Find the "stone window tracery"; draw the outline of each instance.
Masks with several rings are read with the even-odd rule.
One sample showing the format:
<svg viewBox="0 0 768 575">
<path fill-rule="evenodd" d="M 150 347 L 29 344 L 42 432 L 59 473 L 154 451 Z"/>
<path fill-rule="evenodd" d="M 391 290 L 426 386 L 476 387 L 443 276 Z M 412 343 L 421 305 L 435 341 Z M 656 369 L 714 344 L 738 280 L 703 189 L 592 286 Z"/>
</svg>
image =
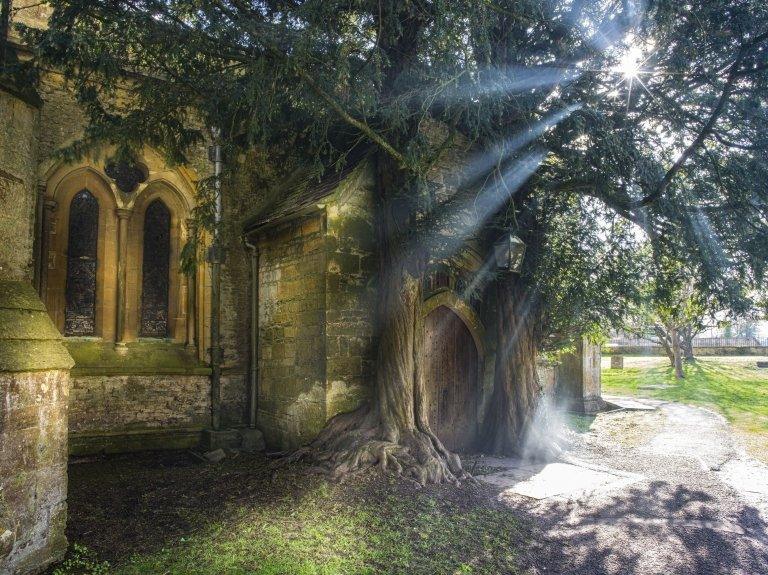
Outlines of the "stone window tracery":
<svg viewBox="0 0 768 575">
<path fill-rule="evenodd" d="M 152 181 L 136 190 L 130 198 L 115 189 L 105 174 L 88 167 L 66 167 L 51 176 L 46 187 L 47 208 L 40 226 L 42 236 L 40 253 L 41 269 L 40 293 L 56 326 L 65 336 L 94 337 L 113 344 L 118 354 L 130 353 L 129 346 L 144 338 L 158 338 L 201 350 L 196 334 L 200 328 L 199 311 L 205 304 L 205 284 L 198 283 L 203 271 L 188 276 L 181 273 L 180 254 L 188 233 L 185 225 L 191 209 L 181 191 L 166 181 Z"/>
<path fill-rule="evenodd" d="M 138 185 L 147 180 L 146 168 L 141 164 L 133 162 L 119 161 L 109 161 L 104 168 L 104 173 L 113 180 L 120 191 L 126 194 L 130 194 L 137 190 Z"/>
</svg>

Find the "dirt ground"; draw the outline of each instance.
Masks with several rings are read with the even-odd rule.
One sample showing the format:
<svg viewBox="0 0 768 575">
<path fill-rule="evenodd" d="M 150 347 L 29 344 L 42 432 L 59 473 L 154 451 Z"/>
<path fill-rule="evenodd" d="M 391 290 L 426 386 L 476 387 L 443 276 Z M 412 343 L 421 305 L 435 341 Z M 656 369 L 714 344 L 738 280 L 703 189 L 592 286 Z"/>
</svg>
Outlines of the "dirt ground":
<svg viewBox="0 0 768 575">
<path fill-rule="evenodd" d="M 481 482 L 475 484 L 431 486 L 422 490 L 411 483 L 369 472 L 344 483 L 330 483 L 298 463 L 275 472 L 266 457 L 242 454 L 215 464 L 205 464 L 186 452 L 155 452 L 79 459 L 70 463 L 69 518 L 67 533 L 70 542 L 87 546 L 94 561 L 107 561 L 111 565 L 103 571 L 87 571 L 88 575 L 145 573 L 202 574 L 315 575 L 401 573 L 431 575 L 435 573 L 518 574 L 530 528 L 519 514 L 499 500 L 499 490 Z M 224 568 L 220 567 L 223 553 L 231 555 Z"/>
<path fill-rule="evenodd" d="M 568 498 L 556 498 L 535 502 L 511 498 L 506 501 L 512 507 L 537 517 L 538 540 L 534 572 L 589 575 L 659 575 L 666 574 L 709 575 L 766 575 L 768 569 L 768 467 L 749 457 L 725 420 L 719 415 L 707 410 L 669 402 L 642 400 L 658 407 L 657 411 L 627 412 L 621 411 L 599 415 L 586 433 L 577 436 L 566 455 L 598 465 L 639 475 L 640 479 L 626 488 Z"/>
<path fill-rule="evenodd" d="M 638 476 L 629 486 L 534 500 L 482 482 L 483 461 L 467 460 L 481 480 L 478 485 L 416 487 L 403 482 L 371 475 L 340 485 L 329 485 L 325 497 L 315 501 L 321 515 L 352 514 L 365 507 L 383 522 L 367 541 L 382 546 L 372 558 L 364 559 L 365 569 L 327 570 L 321 573 L 451 573 L 597 575 L 768 575 L 768 467 L 748 458 L 723 417 L 706 410 L 677 404 L 650 401 L 657 410 L 638 412 L 619 411 L 600 415 L 582 433 L 570 432 L 570 445 L 563 457 Z M 118 567 L 135 555 L 145 556 L 165 550 L 171 558 L 188 552 L 183 544 L 210 523 L 220 526 L 217 537 L 230 537 L 240 524 L 232 521 L 233 510 L 262 510 L 293 500 L 300 503 L 304 493 L 315 491 L 325 482 L 298 465 L 273 476 L 264 457 L 241 455 L 214 465 L 204 464 L 184 452 L 116 456 L 73 462 L 70 466 L 69 541 L 85 544 Z M 183 573 L 184 569 L 144 569 L 129 573 Z M 297 507 L 296 533 L 310 529 Z M 394 532 L 399 533 L 397 549 L 391 543 Z M 274 573 L 293 573 L 289 568 Z"/>
</svg>

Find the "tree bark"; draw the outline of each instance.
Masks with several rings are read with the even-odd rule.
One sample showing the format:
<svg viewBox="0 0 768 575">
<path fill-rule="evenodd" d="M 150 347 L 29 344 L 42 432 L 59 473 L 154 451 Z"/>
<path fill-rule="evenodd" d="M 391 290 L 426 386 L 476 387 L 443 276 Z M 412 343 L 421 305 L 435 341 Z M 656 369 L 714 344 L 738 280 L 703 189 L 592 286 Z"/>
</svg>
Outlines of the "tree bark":
<svg viewBox="0 0 768 575">
<path fill-rule="evenodd" d="M 682 329 L 680 339 L 683 358 L 686 363 L 694 363 L 696 360 L 693 351 L 693 340 L 695 336 L 692 328 L 688 327 Z"/>
<path fill-rule="evenodd" d="M 456 482 L 469 477 L 464 471 L 458 456 L 449 452 L 431 430 L 427 415 L 427 403 L 422 371 L 424 352 L 424 331 L 422 281 L 426 261 L 411 233 L 415 225 L 415 214 L 408 211 L 408 178 L 395 164 L 391 158 L 381 152 L 377 167 L 380 196 L 379 249 L 379 335 L 375 389 L 372 402 L 351 413 L 341 414 L 331 419 L 313 442 L 283 460 L 290 461 L 307 458 L 315 462 L 317 470 L 326 472 L 337 478 L 374 466 L 400 474 L 421 484 L 429 483 Z"/>
<path fill-rule="evenodd" d="M 541 392 L 536 372 L 537 347 L 534 334 L 534 324 L 524 292 L 517 278 L 509 275 L 497 280 L 497 346 L 493 390 L 481 437 L 481 445 L 484 451 L 505 455 L 521 453 L 540 398 Z"/>
<path fill-rule="evenodd" d="M 668 331 L 666 328 L 659 325 L 654 325 L 653 328 L 656 335 L 670 363 L 670 367 L 674 367 L 675 363 L 675 358 L 671 342 Z"/>
<path fill-rule="evenodd" d="M 673 326 L 669 328 L 669 336 L 671 340 L 671 345 L 673 356 L 673 366 L 676 379 L 684 379 L 685 375 L 684 374 L 679 329 Z"/>
</svg>

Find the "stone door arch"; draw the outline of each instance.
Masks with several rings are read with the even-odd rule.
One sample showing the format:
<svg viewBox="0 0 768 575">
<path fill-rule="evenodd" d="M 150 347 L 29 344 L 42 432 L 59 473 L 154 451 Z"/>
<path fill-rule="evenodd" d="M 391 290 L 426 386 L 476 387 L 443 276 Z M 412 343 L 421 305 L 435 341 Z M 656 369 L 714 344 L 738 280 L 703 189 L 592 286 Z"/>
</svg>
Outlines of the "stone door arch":
<svg viewBox="0 0 768 575">
<path fill-rule="evenodd" d="M 425 364 L 424 379 L 428 405 L 428 416 L 433 430 L 449 450 L 460 452 L 473 451 L 478 431 L 478 406 L 480 399 L 480 375 L 481 355 L 472 333 L 461 317 L 450 308 L 440 304 L 425 316 Z"/>
</svg>

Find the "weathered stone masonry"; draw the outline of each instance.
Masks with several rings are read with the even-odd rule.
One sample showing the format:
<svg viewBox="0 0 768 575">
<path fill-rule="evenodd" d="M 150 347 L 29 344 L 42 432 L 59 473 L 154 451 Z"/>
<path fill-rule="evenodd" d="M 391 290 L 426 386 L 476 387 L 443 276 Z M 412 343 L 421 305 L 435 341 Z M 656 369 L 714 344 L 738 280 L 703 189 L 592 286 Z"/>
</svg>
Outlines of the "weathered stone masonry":
<svg viewBox="0 0 768 575">
<path fill-rule="evenodd" d="M 355 408 L 369 392 L 373 373 L 375 300 L 371 280 L 375 265 L 370 186 L 365 170 L 360 169 L 318 195 L 318 203 L 305 203 L 306 195 L 303 190 L 286 192 L 287 200 L 276 209 L 266 209 L 250 229 L 251 242 L 259 249 L 258 355 L 259 391 L 258 421 L 269 446 L 275 449 L 289 449 L 310 441 L 330 418 L 339 413 Z"/>
<path fill-rule="evenodd" d="M 31 285 L 24 282 L 0 281 L 0 520 L 0 573 L 18 575 L 35 572 L 41 567 L 62 558 L 67 548 L 65 530 L 67 511 L 67 439 L 68 371 L 73 362 Z"/>
<path fill-rule="evenodd" d="M 325 424 L 325 348 L 323 319 L 325 302 L 323 233 L 323 215 L 315 215 L 310 217 L 299 219 L 277 228 L 260 245 L 259 302 L 259 421 L 269 444 L 285 449 L 309 441 Z"/>
<path fill-rule="evenodd" d="M 0 416 L 0 574 L 29 574 L 62 557 L 67 545 L 64 531 L 66 520 L 66 484 L 68 372 L 73 362 L 31 284 L 33 273 L 33 229 L 36 192 L 36 171 L 37 153 L 35 135 L 39 119 L 39 102 L 35 96 L 13 85 L 0 82 L 0 227 Z"/>
</svg>

